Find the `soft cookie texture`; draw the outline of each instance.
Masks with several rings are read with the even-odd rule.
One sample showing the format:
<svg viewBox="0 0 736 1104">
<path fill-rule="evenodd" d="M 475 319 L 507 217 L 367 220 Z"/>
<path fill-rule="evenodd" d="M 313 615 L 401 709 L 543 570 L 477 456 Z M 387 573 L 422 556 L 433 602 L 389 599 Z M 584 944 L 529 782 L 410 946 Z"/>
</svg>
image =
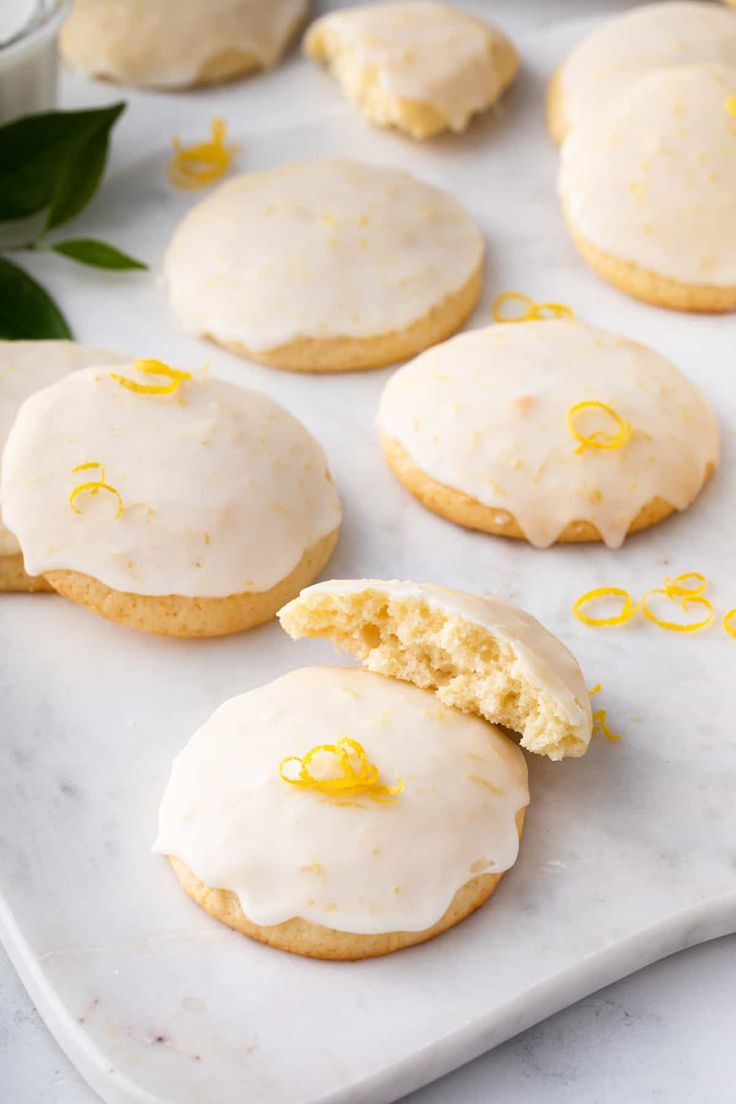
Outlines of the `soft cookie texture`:
<svg viewBox="0 0 736 1104">
<path fill-rule="evenodd" d="M 356 101 L 367 120 L 380 126 L 394 127 L 416 139 L 426 139 L 444 130 L 465 131 L 473 115 L 487 109 L 496 101 L 515 76 L 519 59 L 511 42 L 497 29 L 445 3 L 411 2 L 364 4 L 328 13 L 311 25 L 303 43 L 309 57 L 330 67 L 347 97 Z"/>
<path fill-rule="evenodd" d="M 659 70 L 634 82 L 574 129 L 562 146 L 559 182 L 560 199 L 574 241 L 583 256 L 600 275 L 626 293 L 658 305 L 689 311 L 724 311 L 736 309 L 736 69 L 713 63 Z"/>
<path fill-rule="evenodd" d="M 342 668 L 304 668 L 222 704 L 177 757 L 161 804 L 155 852 L 169 856 L 184 888 L 209 913 L 239 931 L 281 949 L 317 958 L 356 959 L 383 954 L 429 939 L 467 916 L 484 902 L 517 857 L 524 812 L 529 800 L 524 754 L 500 730 L 479 719 L 445 707 L 428 691 L 365 671 Z M 282 761 L 303 756 L 316 745 L 335 745 L 345 737 L 358 742 L 386 785 L 404 783 L 400 793 L 382 801 L 365 792 L 344 794 L 293 785 L 281 776 Z M 334 778 L 334 759 L 323 751 L 310 765 L 314 778 Z"/>
<path fill-rule="evenodd" d="M 173 384 L 166 375 L 143 374 L 137 361 L 133 365 L 84 369 L 33 395 L 21 407 L 4 452 L 0 489 L 6 521 L 19 540 L 29 573 L 44 574 L 55 590 L 110 619 L 146 631 L 178 636 L 209 636 L 243 630 L 272 617 L 280 605 L 319 573 L 335 545 L 341 510 L 322 449 L 299 421 L 266 396 L 201 373 Z M 160 393 L 145 392 L 160 382 Z"/>
<path fill-rule="evenodd" d="M 433 584 L 366 579 L 332 580 L 309 587 L 278 613 L 281 625 L 292 638 L 327 637 L 339 648 L 358 658 L 366 669 L 432 690 L 443 703 L 519 732 L 522 747 L 555 760 L 584 755 L 591 739 L 592 714 L 583 674 L 575 658 L 559 640 L 526 611 L 499 599 L 464 592 Z"/>
<path fill-rule="evenodd" d="M 596 112 L 603 103 L 619 94 L 640 77 L 662 68 L 719 61 L 736 67 L 736 16 L 715 4 L 676 0 L 636 7 L 596 29 L 578 44 L 553 77 L 548 94 L 548 120 L 550 132 L 555 141 L 561 142 L 572 128 Z"/>
<path fill-rule="evenodd" d="M 658 522 L 674 510 L 684 510 L 694 499 L 719 458 L 719 432 L 714 414 L 704 395 L 666 359 L 642 345 L 578 321 L 552 320 L 501 325 L 464 334 L 418 357 L 389 379 L 379 405 L 378 426 L 386 459 L 399 478 L 425 506 L 459 524 L 502 536 L 521 538 L 542 549 L 558 541 L 603 540 L 611 549 L 621 546 L 627 534 Z M 631 428 L 621 447 L 608 447 L 618 428 L 611 411 Z M 583 444 L 570 427 L 585 437 L 600 441 L 602 448 Z M 604 404 L 579 409 L 571 424 L 571 408 L 581 403 Z"/>
<path fill-rule="evenodd" d="M 127 84 L 166 89 L 174 89 L 214 83 L 275 65 L 309 9 L 307 0 L 77 0 L 61 31 L 60 45 L 63 57 L 73 67 L 91 75 Z"/>
<path fill-rule="evenodd" d="M 0 455 L 20 406 L 31 394 L 56 382 L 73 371 L 95 364 L 111 364 L 117 359 L 114 354 L 79 345 L 69 341 L 0 341 Z M 26 573 L 18 540 L 3 522 L 0 515 L 0 591 L 48 591 L 53 589 L 42 576 L 32 576 Z"/>
<path fill-rule="evenodd" d="M 480 229 L 450 195 L 399 171 L 338 159 L 319 159 L 237 177 L 225 183 L 187 215 L 174 235 L 166 256 L 165 271 L 172 306 L 183 327 L 264 363 L 293 370 L 338 371 L 375 367 L 407 357 L 455 332 L 473 308 L 479 295 L 484 244 Z"/>
</svg>

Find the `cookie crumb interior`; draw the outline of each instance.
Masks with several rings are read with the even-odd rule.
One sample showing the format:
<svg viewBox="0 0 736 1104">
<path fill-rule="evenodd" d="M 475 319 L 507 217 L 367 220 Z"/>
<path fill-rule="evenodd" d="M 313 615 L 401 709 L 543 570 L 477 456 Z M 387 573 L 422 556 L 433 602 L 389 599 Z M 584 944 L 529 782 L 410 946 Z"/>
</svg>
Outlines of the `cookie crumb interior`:
<svg viewBox="0 0 736 1104">
<path fill-rule="evenodd" d="M 513 646 L 483 626 L 435 606 L 420 597 L 393 595 L 373 589 L 354 593 L 315 591 L 304 593 L 279 611 L 281 625 L 293 640 L 305 637 L 327 637 L 340 649 L 356 657 L 367 670 L 409 682 L 421 688 L 432 689 L 443 703 L 519 732 L 521 747 L 554 760 L 584 755 L 587 746 L 552 694 L 530 680 Z"/>
</svg>

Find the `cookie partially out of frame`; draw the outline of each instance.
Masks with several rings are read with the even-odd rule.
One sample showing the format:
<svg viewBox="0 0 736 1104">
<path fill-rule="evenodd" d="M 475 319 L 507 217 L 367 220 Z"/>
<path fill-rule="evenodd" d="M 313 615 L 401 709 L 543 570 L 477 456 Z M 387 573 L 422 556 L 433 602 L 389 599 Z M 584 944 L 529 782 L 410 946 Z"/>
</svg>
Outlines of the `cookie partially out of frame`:
<svg viewBox="0 0 736 1104">
<path fill-rule="evenodd" d="M 230 179 L 188 213 L 176 231 L 166 255 L 165 272 L 172 307 L 183 328 L 266 364 L 296 371 L 333 372 L 378 367 L 409 356 L 455 332 L 473 309 L 480 291 L 484 242 L 476 223 L 450 195 L 401 171 L 339 159 L 316 159 Z"/>
<path fill-rule="evenodd" d="M 307 0 L 112 0 L 75 0 L 73 8 L 61 31 L 60 46 L 63 58 L 74 68 L 92 76 L 132 85 L 172 90 L 216 83 L 275 65 L 307 13 Z"/>
</svg>

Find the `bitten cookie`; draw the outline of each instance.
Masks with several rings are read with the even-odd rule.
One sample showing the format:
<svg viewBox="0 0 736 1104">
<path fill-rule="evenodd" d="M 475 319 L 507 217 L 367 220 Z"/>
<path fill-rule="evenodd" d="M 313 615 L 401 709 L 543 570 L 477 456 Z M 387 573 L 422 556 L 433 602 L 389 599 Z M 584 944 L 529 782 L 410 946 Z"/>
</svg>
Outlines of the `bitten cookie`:
<svg viewBox="0 0 736 1104">
<path fill-rule="evenodd" d="M 634 82 L 572 131 L 562 146 L 559 185 L 561 201 L 574 242 L 585 259 L 605 279 L 624 292 L 654 304 L 686 311 L 724 311 L 736 309 L 736 69 L 714 64 L 659 70 Z"/>
<path fill-rule="evenodd" d="M 482 234 L 472 219 L 449 194 L 399 171 L 337 159 L 317 159 L 228 180 L 188 214 L 175 233 L 166 255 L 165 271 L 172 307 L 183 327 L 266 364 L 299 371 L 341 371 L 376 367 L 407 357 L 453 333 L 473 309 L 479 295 L 484 245 Z"/>
<path fill-rule="evenodd" d="M 467 333 L 419 356 L 391 377 L 380 400 L 378 426 L 385 457 L 396 475 L 425 506 L 456 523 L 493 534 L 525 539 L 540 549 L 560 541 L 604 541 L 610 548 L 620 547 L 628 533 L 656 524 L 673 511 L 688 508 L 719 459 L 719 434 L 715 416 L 705 396 L 666 359 L 642 345 L 574 320 L 554 320 L 501 325 Z"/>
<path fill-rule="evenodd" d="M 444 706 L 428 691 L 365 671 L 336 668 L 300 669 L 222 704 L 177 757 L 162 800 L 155 852 L 169 856 L 183 887 L 208 913 L 244 934 L 287 951 L 322 959 L 358 959 L 380 955 L 425 941 L 460 921 L 485 902 L 517 857 L 524 812 L 529 800 L 526 765 L 521 751 L 498 728 Z"/>
<path fill-rule="evenodd" d="M 547 104 L 550 133 L 556 142 L 561 142 L 570 130 L 598 110 L 603 103 L 617 95 L 638 78 L 658 69 L 719 61 L 736 67 L 736 16 L 712 3 L 673 1 L 641 6 L 622 14 L 591 33 L 579 43 L 557 71 L 549 87 Z"/>
<path fill-rule="evenodd" d="M 327 581 L 308 588 L 279 612 L 280 624 L 292 638 L 326 637 L 342 650 L 358 658 L 366 669 L 432 690 L 444 704 L 504 726 L 520 734 L 521 747 L 554 760 L 584 755 L 591 739 L 592 716 L 589 696 L 578 662 L 561 641 L 524 610 L 501 600 L 430 584 L 369 579 Z"/>
<path fill-rule="evenodd" d="M 33 393 L 54 383 L 75 370 L 94 364 L 112 364 L 118 359 L 114 354 L 79 345 L 69 341 L 0 341 L 0 455 L 21 404 Z M 0 591 L 48 591 L 53 590 L 42 576 L 31 576 L 26 573 L 19 543 L 0 518 Z"/>
<path fill-rule="evenodd" d="M 73 10 L 61 30 L 60 45 L 63 57 L 71 66 L 88 74 L 127 84 L 167 89 L 184 88 L 223 81 L 276 64 L 307 12 L 308 0 L 189 0 L 75 0 Z"/>
<path fill-rule="evenodd" d="M 394 127 L 416 139 L 425 139 L 447 129 L 457 132 L 465 131 L 473 115 L 489 108 L 512 81 L 518 69 L 518 55 L 508 38 L 494 27 L 445 3 L 411 2 L 365 4 L 328 13 L 311 25 L 303 41 L 306 54 L 316 62 L 325 63 L 337 78 L 345 95 L 356 102 L 367 120 L 380 126 Z"/>
<path fill-rule="evenodd" d="M 155 361 L 135 361 L 131 366 L 86 368 L 31 396 L 21 407 L 5 448 L 0 489 L 6 521 L 19 540 L 28 572 L 45 577 L 58 592 L 109 619 L 141 630 L 175 636 L 211 636 L 244 630 L 271 618 L 282 603 L 318 574 L 335 546 L 341 512 L 322 449 L 299 421 L 266 396 L 201 373 L 195 377 Z"/>
</svg>

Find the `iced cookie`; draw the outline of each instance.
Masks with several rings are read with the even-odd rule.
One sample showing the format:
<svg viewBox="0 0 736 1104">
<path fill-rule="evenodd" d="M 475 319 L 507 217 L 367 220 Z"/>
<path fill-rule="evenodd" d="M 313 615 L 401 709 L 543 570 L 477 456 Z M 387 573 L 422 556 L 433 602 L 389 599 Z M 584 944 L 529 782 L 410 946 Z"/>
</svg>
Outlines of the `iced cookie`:
<svg viewBox="0 0 736 1104">
<path fill-rule="evenodd" d="M 457 132 L 466 130 L 472 116 L 489 108 L 512 81 L 518 68 L 518 57 L 512 43 L 498 30 L 479 19 L 443 3 L 423 2 L 362 4 L 326 14 L 311 25 L 304 39 L 305 52 L 315 61 L 325 63 L 335 75 L 347 97 L 354 100 L 369 121 L 380 126 L 394 127 L 417 139 L 425 139 L 447 129 Z"/>
<path fill-rule="evenodd" d="M 183 888 L 209 913 L 238 931 L 283 950 L 323 959 L 358 959 L 388 953 L 434 937 L 482 905 L 517 858 L 524 813 L 529 797 L 523 753 L 497 727 L 442 705 L 431 692 L 368 672 L 343 668 L 305 668 L 223 703 L 176 758 L 160 809 L 156 852 L 170 857 Z"/>
<path fill-rule="evenodd" d="M 676 1 L 650 4 L 624 13 L 591 33 L 579 43 L 555 74 L 549 88 L 547 105 L 549 129 L 554 140 L 560 142 L 572 128 L 597 111 L 604 102 L 617 95 L 638 78 L 658 69 L 719 61 L 736 67 L 736 16 L 712 4 Z"/>
<path fill-rule="evenodd" d="M 736 70 L 716 63 L 657 71 L 636 81 L 573 130 L 562 146 L 559 185 L 560 197 L 572 237 L 581 254 L 600 275 L 621 290 L 637 298 L 674 309 L 709 312 L 736 310 Z"/>
<path fill-rule="evenodd" d="M 116 362 L 117 357 L 113 354 L 82 346 L 69 341 L 0 341 L 0 455 L 21 403 L 34 392 L 49 386 L 75 370 L 95 364 Z M 19 591 L 32 592 L 52 589 L 43 577 L 28 575 L 25 571 L 19 543 L 0 518 L 0 591 Z"/>
<path fill-rule="evenodd" d="M 338 371 L 377 367 L 407 357 L 455 332 L 475 306 L 480 288 L 484 241 L 476 224 L 450 195 L 400 171 L 337 159 L 319 159 L 240 176 L 223 184 L 186 216 L 174 235 L 164 263 L 171 304 L 183 327 L 264 363 L 291 370 Z"/>
<path fill-rule="evenodd" d="M 71 66 L 87 74 L 127 84 L 172 89 L 215 83 L 276 64 L 307 12 L 308 0 L 198 0 L 75 0 L 73 9 L 62 29 L 60 43 L 63 57 Z"/>
<path fill-rule="evenodd" d="M 650 526 L 689 506 L 719 459 L 719 434 L 715 415 L 703 394 L 668 361 L 647 347 L 575 320 L 552 320 L 502 325 L 466 333 L 418 357 L 391 377 L 379 402 L 378 425 L 384 453 L 395 474 L 425 506 L 460 525 L 508 537 L 522 538 L 541 549 L 559 541 L 604 541 L 610 548 L 620 547 L 628 533 Z"/>
<path fill-rule="evenodd" d="M 283 628 L 292 638 L 325 637 L 358 659 L 369 670 L 433 690 L 444 704 L 518 731 L 522 747 L 555 760 L 585 755 L 591 736 L 591 708 L 582 672 L 575 658 L 559 640 L 526 611 L 501 600 L 430 584 L 369 579 L 332 580 L 309 587 L 278 613 Z"/>
<path fill-rule="evenodd" d="M 29 574 L 44 575 L 58 592 L 109 619 L 141 630 L 175 636 L 211 636 L 244 630 L 271 618 L 282 603 L 318 574 L 335 546 L 340 520 L 340 506 L 320 446 L 293 416 L 266 396 L 200 373 L 196 377 L 155 361 L 137 361 L 130 365 L 84 369 L 33 395 L 21 407 L 5 448 L 0 491 L 6 523 L 18 538 Z"/>
</svg>

